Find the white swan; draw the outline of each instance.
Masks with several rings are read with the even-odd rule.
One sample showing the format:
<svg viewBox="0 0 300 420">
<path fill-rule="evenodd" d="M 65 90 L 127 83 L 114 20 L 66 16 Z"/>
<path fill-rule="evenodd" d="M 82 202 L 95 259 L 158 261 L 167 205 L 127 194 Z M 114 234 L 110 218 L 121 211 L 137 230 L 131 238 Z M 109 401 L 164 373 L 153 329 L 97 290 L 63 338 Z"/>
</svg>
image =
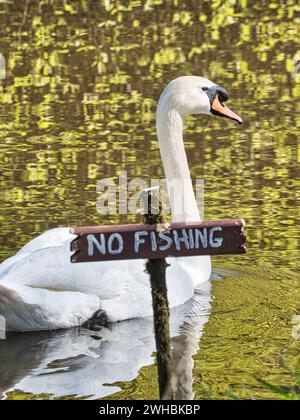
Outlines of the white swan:
<svg viewBox="0 0 300 420">
<path fill-rule="evenodd" d="M 80 325 L 100 309 L 105 311 L 111 322 L 150 315 L 152 311 L 151 296 L 148 276 L 145 272 L 145 260 L 137 260 L 75 264 L 70 263 L 70 243 L 74 237 L 68 228 L 58 228 L 46 232 L 25 245 L 15 256 L 8 259 L 0 265 L 0 314 L 6 319 L 6 329 L 13 331 L 29 331 L 65 328 Z M 213 114 L 227 117 L 241 123 L 241 118 L 223 104 L 228 98 L 227 91 L 203 77 L 185 76 L 172 81 L 165 89 L 160 98 L 157 111 L 157 134 L 167 181 L 181 180 L 185 183 L 182 214 L 177 215 L 172 208 L 173 221 L 196 221 L 200 220 L 183 143 L 183 117 L 188 114 Z M 170 258 L 171 265 L 167 272 L 168 294 L 171 307 L 180 305 L 192 297 L 195 286 L 209 278 L 211 270 L 210 257 Z"/>
</svg>

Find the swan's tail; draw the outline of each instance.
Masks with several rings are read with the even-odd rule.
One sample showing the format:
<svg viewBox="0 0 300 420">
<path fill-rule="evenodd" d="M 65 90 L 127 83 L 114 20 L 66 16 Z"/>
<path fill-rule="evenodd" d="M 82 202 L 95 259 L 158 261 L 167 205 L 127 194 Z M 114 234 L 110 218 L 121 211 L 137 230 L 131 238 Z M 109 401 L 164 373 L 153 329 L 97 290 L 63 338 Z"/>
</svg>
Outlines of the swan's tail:
<svg viewBox="0 0 300 420">
<path fill-rule="evenodd" d="M 2 282 L 0 284 L 0 315 L 4 318 L 7 331 L 32 331 L 49 330 L 73 327 L 78 326 L 91 317 L 96 310 L 99 309 L 99 299 L 98 297 L 78 292 L 60 291 L 55 291 Z"/>
</svg>

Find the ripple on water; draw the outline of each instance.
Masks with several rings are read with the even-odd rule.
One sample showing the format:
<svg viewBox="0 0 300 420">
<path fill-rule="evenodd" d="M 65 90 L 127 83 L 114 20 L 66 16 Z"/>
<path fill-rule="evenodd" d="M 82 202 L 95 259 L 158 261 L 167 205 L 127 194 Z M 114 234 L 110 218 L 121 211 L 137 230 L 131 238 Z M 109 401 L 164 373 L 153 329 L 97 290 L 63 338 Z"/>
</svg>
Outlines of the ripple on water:
<svg viewBox="0 0 300 420">
<path fill-rule="evenodd" d="M 256 377 L 264 379 L 274 385 L 288 387 L 296 383 L 291 376 L 289 369 L 300 367 L 299 350 L 299 344 L 292 336 L 292 319 L 299 309 L 299 290 L 295 273 L 287 270 L 270 270 L 266 267 L 246 270 L 242 268 L 235 270 L 222 268 L 216 272 L 221 276 L 223 281 L 213 281 L 212 293 L 214 297 L 210 318 L 204 329 L 204 333 L 200 343 L 200 349 L 195 358 L 195 367 L 194 372 L 196 397 L 200 398 L 207 395 L 207 389 L 213 398 L 227 398 L 234 395 L 241 398 L 275 398 L 276 394 L 258 382 Z"/>
<path fill-rule="evenodd" d="M 172 311 L 171 326 L 174 356 L 175 377 L 177 382 L 177 398 L 232 398 L 276 398 L 276 394 L 258 381 L 257 377 L 266 380 L 272 384 L 288 388 L 294 384 L 290 370 L 299 366 L 298 343 L 291 337 L 292 317 L 296 312 L 297 298 L 295 294 L 296 276 L 291 272 L 269 272 L 266 268 L 248 269 L 223 266 L 214 270 L 212 282 L 199 286 L 193 299 Z M 151 318 L 118 323 L 97 333 L 79 329 L 47 333 L 23 334 L 11 334 L 0 351 L 4 371 L 0 376 L 0 388 L 7 398 L 55 398 L 68 398 L 74 396 L 81 398 L 109 398 L 113 399 L 140 398 L 158 398 L 154 353 L 155 347 Z"/>
</svg>

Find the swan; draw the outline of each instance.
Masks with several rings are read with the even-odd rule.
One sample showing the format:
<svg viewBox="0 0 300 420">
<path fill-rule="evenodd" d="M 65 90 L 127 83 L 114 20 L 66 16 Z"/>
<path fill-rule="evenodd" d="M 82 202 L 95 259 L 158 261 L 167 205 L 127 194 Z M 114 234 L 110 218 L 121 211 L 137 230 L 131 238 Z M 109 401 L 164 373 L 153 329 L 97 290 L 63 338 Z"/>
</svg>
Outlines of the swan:
<svg viewBox="0 0 300 420">
<path fill-rule="evenodd" d="M 81 325 L 90 320 L 115 322 L 133 318 L 145 317 L 152 314 L 152 302 L 148 275 L 145 271 L 145 260 L 133 260 L 98 262 L 75 264 L 70 263 L 70 244 L 74 237 L 70 228 L 55 228 L 42 234 L 28 243 L 14 256 L 0 264 L 0 314 L 5 320 L 6 330 L 11 331 L 32 331 L 62 329 Z M 160 97 L 156 115 L 157 134 L 166 180 L 181 180 L 184 184 L 182 211 L 180 215 L 171 207 L 172 221 L 201 221 L 192 185 L 183 139 L 183 119 L 186 114 L 205 114 L 222 116 L 241 123 L 242 119 L 223 104 L 228 98 L 227 90 L 209 80 L 199 76 L 184 76 L 171 81 L 165 88 Z M 181 305 L 193 296 L 195 286 L 209 279 L 211 271 L 210 256 L 170 258 L 167 274 L 168 295 L 170 307 Z"/>
</svg>

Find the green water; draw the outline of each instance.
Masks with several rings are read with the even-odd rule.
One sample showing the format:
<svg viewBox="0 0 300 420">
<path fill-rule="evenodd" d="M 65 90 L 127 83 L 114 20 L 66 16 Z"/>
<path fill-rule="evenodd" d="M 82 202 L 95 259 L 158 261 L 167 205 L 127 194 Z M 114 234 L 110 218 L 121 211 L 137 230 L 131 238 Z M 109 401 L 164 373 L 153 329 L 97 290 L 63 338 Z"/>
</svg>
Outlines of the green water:
<svg viewBox="0 0 300 420">
<path fill-rule="evenodd" d="M 247 255 L 214 258 L 214 265 L 223 279 L 212 281 L 212 311 L 200 342 L 200 349 L 194 357 L 194 390 L 196 398 L 228 398 L 236 396 L 243 398 L 275 398 L 276 394 L 259 383 L 254 377 L 264 378 L 276 386 L 290 387 L 293 383 L 289 370 L 299 367 L 299 341 L 293 335 L 293 316 L 299 314 L 299 181 L 300 73 L 295 70 L 300 59 L 300 7 L 297 1 L 254 2 L 245 0 L 207 1 L 151 0 L 143 1 L 62 1 L 54 0 L 28 1 L 0 1 L 0 52 L 7 58 L 7 78 L 0 81 L 0 157 L 1 167 L 0 190 L 0 259 L 4 260 L 35 236 L 52 227 L 133 221 L 135 217 L 101 216 L 96 212 L 96 181 L 108 177 L 116 178 L 121 170 L 128 170 L 129 178 L 140 177 L 146 180 L 163 175 L 155 129 L 155 107 L 160 93 L 167 82 L 180 75 L 193 74 L 208 77 L 229 91 L 229 106 L 244 119 L 242 127 L 225 120 L 203 116 L 187 118 L 185 141 L 192 178 L 205 178 L 205 218 L 243 217 L 247 224 Z M 135 381 L 120 383 L 121 393 L 112 393 L 112 398 L 157 397 L 155 366 L 143 367 Z"/>
</svg>

